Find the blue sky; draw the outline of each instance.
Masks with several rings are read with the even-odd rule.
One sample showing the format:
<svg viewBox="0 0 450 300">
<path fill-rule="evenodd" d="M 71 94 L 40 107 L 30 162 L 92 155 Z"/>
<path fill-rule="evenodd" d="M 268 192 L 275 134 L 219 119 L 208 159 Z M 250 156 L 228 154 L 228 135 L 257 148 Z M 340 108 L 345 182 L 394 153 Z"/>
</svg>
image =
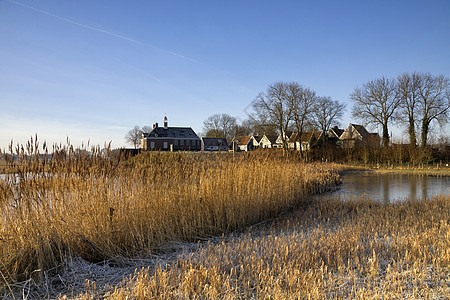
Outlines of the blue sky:
<svg viewBox="0 0 450 300">
<path fill-rule="evenodd" d="M 343 126 L 351 121 L 349 96 L 355 87 L 381 76 L 396 76 L 404 72 L 420 71 L 450 76 L 450 1 L 213 1 L 151 1 L 79 0 L 75 1 L 49 0 L 0 0 L 0 148 L 5 149 L 12 139 L 17 143 L 25 143 L 34 133 L 49 143 L 66 141 L 67 136 L 75 146 L 88 142 L 97 145 L 112 141 L 113 148 L 125 146 L 124 134 L 135 125 L 142 126 L 160 122 L 166 113 L 171 126 L 190 126 L 197 132 L 202 131 L 202 122 L 214 113 L 227 113 L 242 119 L 246 118 L 245 110 L 258 93 L 274 81 L 296 81 L 315 90 L 318 94 L 348 103 Z"/>
</svg>

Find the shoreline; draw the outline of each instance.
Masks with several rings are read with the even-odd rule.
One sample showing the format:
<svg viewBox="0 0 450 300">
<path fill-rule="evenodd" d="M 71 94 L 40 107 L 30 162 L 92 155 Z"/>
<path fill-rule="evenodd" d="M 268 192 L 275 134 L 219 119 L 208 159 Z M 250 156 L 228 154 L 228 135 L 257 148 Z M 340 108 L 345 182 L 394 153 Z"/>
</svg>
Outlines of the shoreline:
<svg viewBox="0 0 450 300">
<path fill-rule="evenodd" d="M 402 166 L 378 166 L 378 167 L 371 165 L 354 165 L 340 164 L 342 167 L 342 174 L 349 172 L 372 172 L 375 174 L 387 174 L 391 173 L 396 174 L 421 175 L 434 176 L 450 176 L 450 167 L 446 166 L 432 167 L 420 167 L 414 168 Z"/>
</svg>

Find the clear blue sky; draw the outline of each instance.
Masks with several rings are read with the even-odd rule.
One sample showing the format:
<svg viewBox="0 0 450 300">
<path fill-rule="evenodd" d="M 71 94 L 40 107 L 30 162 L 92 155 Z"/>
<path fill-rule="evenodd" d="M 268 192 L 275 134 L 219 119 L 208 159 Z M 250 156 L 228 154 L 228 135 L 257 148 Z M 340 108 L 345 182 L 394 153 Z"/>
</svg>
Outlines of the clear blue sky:
<svg viewBox="0 0 450 300">
<path fill-rule="evenodd" d="M 190 126 L 197 132 L 202 131 L 202 123 L 210 115 L 224 112 L 244 120 L 246 108 L 259 92 L 275 81 L 296 81 L 315 90 L 318 94 L 349 103 L 343 125 L 351 121 L 349 95 L 355 87 L 380 76 L 396 76 L 403 72 L 421 71 L 450 76 L 450 1 L 243 1 L 193 1 L 37 0 L 0 0 L 0 148 L 5 149 L 12 139 L 17 143 L 23 143 L 36 133 L 49 143 L 65 142 L 67 135 L 76 147 L 83 141 L 103 145 L 105 141 L 111 141 L 114 148 L 125 146 L 124 134 L 135 125 L 142 126 L 160 122 L 166 113 L 171 126 Z"/>
</svg>

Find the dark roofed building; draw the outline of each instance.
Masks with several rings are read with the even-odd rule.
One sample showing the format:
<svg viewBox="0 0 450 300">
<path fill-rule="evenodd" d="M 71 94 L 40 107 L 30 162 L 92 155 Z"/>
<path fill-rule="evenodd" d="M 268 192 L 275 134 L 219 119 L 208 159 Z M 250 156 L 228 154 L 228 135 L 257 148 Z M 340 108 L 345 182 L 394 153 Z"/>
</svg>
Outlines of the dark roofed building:
<svg viewBox="0 0 450 300">
<path fill-rule="evenodd" d="M 365 145 L 369 143 L 379 143 L 379 135 L 376 133 L 370 133 L 366 130 L 364 126 L 350 123 L 348 127 L 345 130 L 340 137 L 340 140 L 342 140 L 344 146 L 352 148 Z"/>
<path fill-rule="evenodd" d="M 309 132 L 303 132 L 300 138 L 301 145 L 300 146 L 302 151 L 308 151 L 312 149 L 314 147 L 318 147 L 320 143 L 319 142 L 322 136 L 323 132 L 324 131 L 311 131 Z"/>
<path fill-rule="evenodd" d="M 210 138 L 204 137 L 202 138 L 203 146 L 203 150 L 206 151 L 227 151 L 228 149 L 228 144 L 226 138 Z"/>
<path fill-rule="evenodd" d="M 153 128 L 150 132 L 142 134 L 141 145 L 142 150 L 150 150 L 173 151 L 197 151 L 201 150 L 201 141 L 200 139 L 191 127 L 168 127 L 168 122 L 167 117 L 164 117 L 164 127 L 159 127 L 157 122 L 153 126 Z"/>
<path fill-rule="evenodd" d="M 339 139 L 341 135 L 342 135 L 345 130 L 343 129 L 341 129 L 336 126 L 334 127 L 329 129 L 327 135 L 328 133 L 328 138 L 337 139 Z"/>
</svg>

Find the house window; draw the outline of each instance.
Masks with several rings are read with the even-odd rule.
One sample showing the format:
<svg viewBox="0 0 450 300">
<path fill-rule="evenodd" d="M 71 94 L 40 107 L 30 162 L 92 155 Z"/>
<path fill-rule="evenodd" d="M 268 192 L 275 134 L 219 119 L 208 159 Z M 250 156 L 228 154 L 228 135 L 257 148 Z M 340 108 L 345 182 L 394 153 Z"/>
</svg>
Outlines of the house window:
<svg viewBox="0 0 450 300">
<path fill-rule="evenodd" d="M 174 145 L 177 146 L 178 146 L 178 140 L 176 139 L 174 139 Z"/>
<path fill-rule="evenodd" d="M 182 138 L 180 141 L 180 146 L 183 146 L 184 144 L 184 140 Z"/>
<path fill-rule="evenodd" d="M 166 149 L 168 148 L 168 143 L 167 142 L 163 142 L 163 148 Z"/>
<path fill-rule="evenodd" d="M 155 143 L 156 142 L 152 141 L 150 143 L 150 148 L 153 149 L 155 148 Z"/>
<path fill-rule="evenodd" d="M 186 140 L 186 146 L 190 146 L 190 140 Z"/>
</svg>

